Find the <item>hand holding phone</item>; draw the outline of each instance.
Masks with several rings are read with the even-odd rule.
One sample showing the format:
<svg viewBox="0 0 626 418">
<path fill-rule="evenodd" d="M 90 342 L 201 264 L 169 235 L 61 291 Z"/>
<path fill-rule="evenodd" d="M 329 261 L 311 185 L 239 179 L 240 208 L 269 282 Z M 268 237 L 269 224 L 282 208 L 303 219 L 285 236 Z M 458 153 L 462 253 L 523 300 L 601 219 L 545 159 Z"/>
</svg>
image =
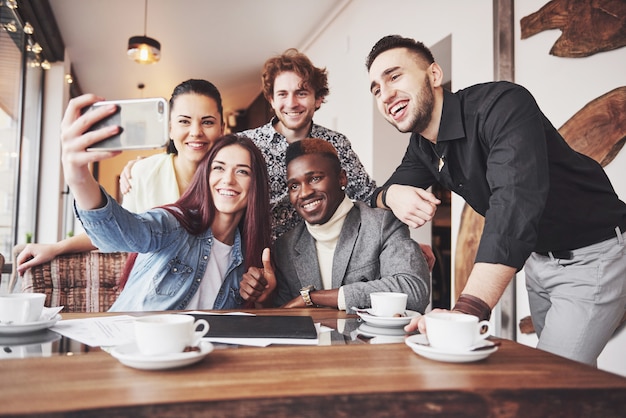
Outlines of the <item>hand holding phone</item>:
<svg viewBox="0 0 626 418">
<path fill-rule="evenodd" d="M 109 151 L 151 149 L 160 148 L 166 146 L 169 140 L 169 109 L 168 102 L 163 98 L 147 98 L 96 102 L 85 111 L 89 111 L 99 106 L 114 104 L 118 107 L 118 111 L 112 115 L 92 125 L 90 131 L 113 125 L 122 127 L 119 133 L 92 145 L 86 150 L 91 151 Z"/>
</svg>

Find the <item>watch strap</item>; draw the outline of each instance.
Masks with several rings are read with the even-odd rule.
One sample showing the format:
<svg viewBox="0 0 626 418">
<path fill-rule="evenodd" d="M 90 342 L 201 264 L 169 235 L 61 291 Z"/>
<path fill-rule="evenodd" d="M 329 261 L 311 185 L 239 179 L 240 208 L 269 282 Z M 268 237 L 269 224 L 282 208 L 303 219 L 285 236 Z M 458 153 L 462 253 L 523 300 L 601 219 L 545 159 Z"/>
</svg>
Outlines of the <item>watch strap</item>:
<svg viewBox="0 0 626 418">
<path fill-rule="evenodd" d="M 300 293 L 303 299 L 306 306 L 309 307 L 314 306 L 314 304 L 311 299 L 310 294 L 310 292 L 315 290 L 314 286 L 310 285 L 300 289 Z"/>
</svg>

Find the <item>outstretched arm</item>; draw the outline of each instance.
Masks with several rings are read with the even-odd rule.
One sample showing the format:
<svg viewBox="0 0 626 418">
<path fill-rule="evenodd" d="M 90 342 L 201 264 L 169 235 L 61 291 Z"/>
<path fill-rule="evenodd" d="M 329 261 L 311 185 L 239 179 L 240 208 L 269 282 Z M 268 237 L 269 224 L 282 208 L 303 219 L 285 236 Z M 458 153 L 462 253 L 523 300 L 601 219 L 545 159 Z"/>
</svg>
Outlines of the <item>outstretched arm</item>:
<svg viewBox="0 0 626 418">
<path fill-rule="evenodd" d="M 89 170 L 89 164 L 115 155 L 120 152 L 96 152 L 86 151 L 86 148 L 96 142 L 118 133 L 119 127 L 115 126 L 100 129 L 92 132 L 87 131 L 94 123 L 114 113 L 117 109 L 114 105 L 83 113 L 83 109 L 98 101 L 104 100 L 102 98 L 91 94 L 87 94 L 73 99 L 69 103 L 61 124 L 62 157 L 65 179 L 71 189 L 78 206 L 88 210 L 102 206 L 104 201 L 98 184 Z M 30 268 L 48 261 L 61 254 L 88 251 L 96 248 L 85 233 L 61 241 L 54 244 L 28 244 L 16 259 L 18 273 L 22 274 Z"/>
<path fill-rule="evenodd" d="M 476 263 L 471 272 L 467 283 L 462 292 L 462 295 L 469 295 L 479 299 L 486 305 L 485 308 L 493 309 L 516 272 L 515 268 L 500 264 Z M 422 333 L 427 333 L 423 316 L 412 320 L 410 324 L 405 327 L 407 332 L 418 330 Z M 458 303 L 452 310 L 477 315 L 480 320 L 489 318 L 480 317 L 477 312 L 469 312 L 464 306 L 459 308 Z"/>
<path fill-rule="evenodd" d="M 82 110 L 88 106 L 103 99 L 90 93 L 73 99 L 69 103 L 62 121 L 61 126 L 62 161 L 65 180 L 70 188 L 77 204 L 80 208 L 89 210 L 103 206 L 105 201 L 98 184 L 89 168 L 89 164 L 118 155 L 120 151 L 87 151 L 86 149 L 91 145 L 118 133 L 120 129 L 118 126 L 111 126 L 92 131 L 87 131 L 94 123 L 101 120 L 117 111 L 117 107 L 113 105 L 103 106 L 83 114 Z"/>
<path fill-rule="evenodd" d="M 75 253 L 92 250 L 96 249 L 87 235 L 83 233 L 60 241 L 52 244 L 42 244 L 34 243 L 26 245 L 22 251 L 16 258 L 17 271 L 21 276 L 26 270 L 49 261 L 62 254 Z"/>
</svg>

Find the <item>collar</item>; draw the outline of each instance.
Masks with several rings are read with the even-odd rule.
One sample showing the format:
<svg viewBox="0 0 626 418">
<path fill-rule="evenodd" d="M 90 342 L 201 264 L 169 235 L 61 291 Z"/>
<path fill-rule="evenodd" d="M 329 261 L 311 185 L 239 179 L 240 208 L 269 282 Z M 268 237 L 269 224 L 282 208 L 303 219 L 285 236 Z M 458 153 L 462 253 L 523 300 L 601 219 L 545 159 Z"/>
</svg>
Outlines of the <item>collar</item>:
<svg viewBox="0 0 626 418">
<path fill-rule="evenodd" d="M 242 237 L 239 228 L 236 228 L 234 240 L 231 252 L 231 265 L 240 265 L 243 261 L 242 242 L 241 244 Z M 205 232 L 204 237 L 212 247 L 214 241 L 218 241 L 213 234 L 211 228 L 210 228 Z"/>
<path fill-rule="evenodd" d="M 270 121 L 269 124 L 271 130 L 272 136 L 272 137 L 275 141 L 278 138 L 282 139 L 286 139 L 285 136 L 276 130 L 275 126 L 279 121 L 277 117 L 278 116 L 273 116 Z M 309 131 L 307 135 L 307 137 L 319 137 L 317 136 L 312 133 L 316 130 L 317 126 L 312 120 L 311 122 L 311 126 Z"/>
<path fill-rule="evenodd" d="M 353 208 L 354 204 L 346 195 L 331 218 L 325 224 L 310 224 L 305 221 L 306 228 L 316 241 L 337 241 L 347 214 Z"/>
<path fill-rule="evenodd" d="M 460 99 L 456 95 L 445 89 L 444 90 L 442 115 L 439 127 L 439 131 L 437 139 L 437 143 L 458 139 L 464 138 L 466 137 L 463 124 Z"/>
</svg>

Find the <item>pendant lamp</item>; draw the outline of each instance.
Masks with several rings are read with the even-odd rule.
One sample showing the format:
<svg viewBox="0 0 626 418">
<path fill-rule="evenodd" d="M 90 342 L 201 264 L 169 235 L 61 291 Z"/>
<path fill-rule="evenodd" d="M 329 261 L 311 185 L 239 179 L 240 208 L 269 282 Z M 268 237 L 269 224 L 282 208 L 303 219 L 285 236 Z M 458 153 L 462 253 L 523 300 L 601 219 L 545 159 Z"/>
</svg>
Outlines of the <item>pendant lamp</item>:
<svg viewBox="0 0 626 418">
<path fill-rule="evenodd" d="M 128 45 L 127 55 L 136 62 L 142 64 L 152 64 L 158 62 L 161 56 L 161 44 L 156 40 L 147 36 L 146 37 L 147 27 L 147 0 L 145 0 L 144 17 L 144 36 L 134 36 L 129 38 Z"/>
</svg>

